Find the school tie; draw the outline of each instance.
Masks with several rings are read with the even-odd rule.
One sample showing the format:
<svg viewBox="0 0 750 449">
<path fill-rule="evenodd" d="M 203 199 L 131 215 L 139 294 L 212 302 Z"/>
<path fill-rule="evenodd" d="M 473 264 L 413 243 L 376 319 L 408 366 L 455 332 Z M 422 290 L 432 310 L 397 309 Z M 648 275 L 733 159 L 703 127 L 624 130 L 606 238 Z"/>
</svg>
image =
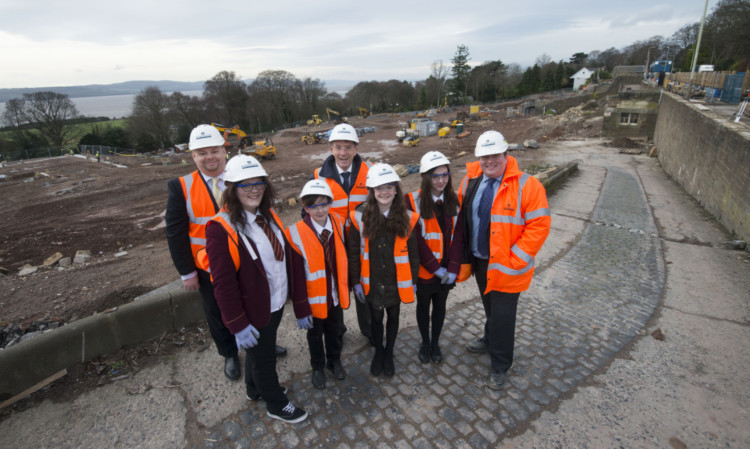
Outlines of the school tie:
<svg viewBox="0 0 750 449">
<path fill-rule="evenodd" d="M 492 205 L 496 188 L 497 179 L 492 179 L 488 179 L 478 206 L 479 225 L 478 230 L 477 248 L 478 252 L 488 258 L 489 250 L 489 229 Z"/>
<path fill-rule="evenodd" d="M 439 199 L 435 201 L 435 206 L 440 207 L 442 206 L 443 202 L 441 199 Z"/>
<path fill-rule="evenodd" d="M 330 256 L 330 249 L 328 241 L 329 237 L 331 233 L 327 229 L 323 229 L 319 235 L 320 242 L 323 247 L 324 251 L 324 257 L 326 262 L 332 267 L 332 262 Z"/>
<path fill-rule="evenodd" d="M 219 178 L 211 178 L 212 184 L 212 193 L 214 198 L 218 205 L 219 201 L 220 203 L 221 195 L 221 191 L 218 184 L 219 180 Z"/>
<path fill-rule="evenodd" d="M 271 228 L 271 226 L 267 223 L 262 215 L 258 214 L 256 217 L 256 222 L 267 236 L 270 242 L 273 249 L 275 259 L 279 261 L 283 260 L 284 252 L 280 242 Z"/>
<path fill-rule="evenodd" d="M 341 175 L 343 179 L 343 183 L 342 187 L 348 194 L 349 190 L 349 181 L 351 173 L 349 172 L 342 172 Z"/>
</svg>

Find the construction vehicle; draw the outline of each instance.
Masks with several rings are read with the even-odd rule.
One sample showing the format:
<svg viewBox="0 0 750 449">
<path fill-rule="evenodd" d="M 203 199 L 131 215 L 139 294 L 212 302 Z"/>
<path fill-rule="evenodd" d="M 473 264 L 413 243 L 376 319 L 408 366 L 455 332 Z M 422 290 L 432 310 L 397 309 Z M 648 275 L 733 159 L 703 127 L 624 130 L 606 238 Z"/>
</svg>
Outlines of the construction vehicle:
<svg viewBox="0 0 750 449">
<path fill-rule="evenodd" d="M 317 114 L 313 114 L 311 119 L 306 122 L 308 126 L 318 126 L 324 121 Z"/>
<path fill-rule="evenodd" d="M 413 147 L 418 145 L 419 141 L 419 136 L 417 135 L 411 135 L 413 136 L 408 136 L 404 138 L 402 142 L 403 146 L 408 147 Z"/>
<path fill-rule="evenodd" d="M 418 113 L 416 115 L 417 118 L 426 118 L 429 111 L 426 111 Z"/>
<path fill-rule="evenodd" d="M 334 122 L 337 123 L 342 123 L 340 122 L 346 123 L 348 122 L 348 118 L 344 116 L 342 117 L 340 113 L 340 112 L 333 110 L 329 108 L 326 108 L 326 112 L 328 119 L 328 121 L 331 121 L 331 117 L 333 114 L 334 118 Z"/>
<path fill-rule="evenodd" d="M 263 159 L 272 160 L 276 158 L 276 149 L 270 136 L 262 140 L 257 140 L 252 142 L 252 145 L 239 149 L 237 154 L 243 154 L 253 156 L 259 159 Z"/>
<path fill-rule="evenodd" d="M 362 118 L 366 118 L 370 115 L 371 115 L 367 109 L 360 107 L 358 107 L 360 117 Z"/>
<path fill-rule="evenodd" d="M 252 144 L 252 138 L 239 128 L 239 124 L 232 127 L 228 127 L 217 123 L 212 123 L 213 126 L 222 133 L 225 141 L 225 147 L 230 150 L 243 148 Z"/>
<path fill-rule="evenodd" d="M 328 137 L 326 132 L 317 132 L 313 133 L 304 134 L 301 139 L 305 144 L 310 145 L 318 143 L 325 143 Z"/>
</svg>

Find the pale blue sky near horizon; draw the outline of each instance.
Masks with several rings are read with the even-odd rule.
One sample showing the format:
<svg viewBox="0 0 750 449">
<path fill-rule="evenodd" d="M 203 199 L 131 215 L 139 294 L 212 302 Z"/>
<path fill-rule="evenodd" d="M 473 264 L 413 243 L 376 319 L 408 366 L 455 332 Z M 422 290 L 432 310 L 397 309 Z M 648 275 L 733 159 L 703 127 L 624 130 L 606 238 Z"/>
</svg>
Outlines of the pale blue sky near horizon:
<svg viewBox="0 0 750 449">
<path fill-rule="evenodd" d="M 476 0 L 464 3 L 438 0 L 428 3 L 386 1 L 342 4 L 334 1 L 218 2 L 199 2 L 195 0 L 152 2 L 137 0 L 107 4 L 79 0 L 23 2 L 19 0 L 0 0 L 0 52 L 4 55 L 0 78 L 0 88 L 26 88 L 114 83 L 135 80 L 206 81 L 222 70 L 233 71 L 242 79 L 255 78 L 263 70 L 286 70 L 301 79 L 308 77 L 324 80 L 417 80 L 429 77 L 431 63 L 441 60 L 448 68 L 459 44 L 468 46 L 472 66 L 493 60 L 530 66 L 544 53 L 554 61 L 567 60 L 575 53 L 623 47 L 659 35 L 669 39 L 679 28 L 700 21 L 706 0 L 632 0 L 628 2 L 596 2 L 544 0 L 512 3 L 500 0 Z M 709 0 L 708 15 L 719 0 Z"/>
</svg>

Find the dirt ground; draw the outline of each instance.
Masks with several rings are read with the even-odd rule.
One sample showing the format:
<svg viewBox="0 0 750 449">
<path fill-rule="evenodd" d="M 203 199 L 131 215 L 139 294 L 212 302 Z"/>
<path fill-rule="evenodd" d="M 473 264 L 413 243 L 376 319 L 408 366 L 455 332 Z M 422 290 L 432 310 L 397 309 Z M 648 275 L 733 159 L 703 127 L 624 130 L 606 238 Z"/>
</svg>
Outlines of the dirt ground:
<svg viewBox="0 0 750 449">
<path fill-rule="evenodd" d="M 0 348 L 6 345 L 10 329 L 23 332 L 70 322 L 130 301 L 136 296 L 178 279 L 167 249 L 163 226 L 168 180 L 188 173 L 195 168 L 188 154 L 166 158 L 118 157 L 97 160 L 70 156 L 11 163 L 0 169 L 0 213 L 6 218 L 0 225 L 0 269 L 7 273 L 0 278 Z M 439 150 L 460 165 L 473 158 L 473 148 L 478 136 L 489 128 L 501 131 L 510 143 L 521 143 L 528 138 L 543 143 L 540 149 L 513 152 L 523 168 L 542 162 L 545 141 L 562 138 L 599 136 L 601 129 L 601 114 L 594 114 L 583 120 L 581 112 L 558 117 L 506 117 L 506 107 L 517 105 L 506 103 L 497 107 L 487 118 L 466 121 L 464 128 L 472 133 L 468 138 L 456 139 L 454 129 L 448 138 L 422 137 L 417 147 L 405 148 L 395 140 L 396 131 L 406 126 L 406 115 L 387 118 L 349 118 L 354 127 L 374 126 L 377 132 L 365 134 L 360 140 L 359 153 L 365 159 L 393 164 L 417 164 L 424 152 Z M 288 206 L 287 201 L 297 195 L 312 172 L 330 153 L 327 144 L 306 145 L 300 141 L 307 127 L 279 131 L 273 136 L 278 158 L 263 162 L 282 200 L 277 209 L 283 221 L 290 224 L 299 218 L 299 206 Z M 115 361 L 138 365 L 151 356 L 185 344 L 195 344 L 207 348 L 209 339 L 204 329 L 197 327 L 192 331 L 186 330 L 83 366 L 58 388 L 68 392 L 79 381 L 100 384 L 118 373 Z M 64 267 L 42 267 L 44 260 L 58 252 L 65 257 L 74 257 L 77 250 L 89 250 L 93 257 L 91 262 Z M 18 274 L 24 265 L 39 267 L 35 273 L 23 276 Z M 409 175 L 405 181 L 407 189 L 418 185 L 418 175 Z M 437 121 L 446 121 L 456 110 L 433 117 Z M 128 255 L 114 257 L 124 250 Z M 456 159 L 464 151 L 468 156 Z M 453 180 L 456 188 L 461 178 Z"/>
</svg>

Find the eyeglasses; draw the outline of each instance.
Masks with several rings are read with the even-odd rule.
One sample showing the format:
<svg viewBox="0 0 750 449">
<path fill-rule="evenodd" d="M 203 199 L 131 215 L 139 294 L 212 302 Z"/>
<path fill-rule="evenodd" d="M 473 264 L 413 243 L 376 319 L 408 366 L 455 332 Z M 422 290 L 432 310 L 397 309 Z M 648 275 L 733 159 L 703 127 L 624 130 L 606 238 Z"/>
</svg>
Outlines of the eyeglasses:
<svg viewBox="0 0 750 449">
<path fill-rule="evenodd" d="M 329 201 L 329 202 L 311 205 L 312 206 L 305 206 L 306 209 L 314 209 L 322 207 L 331 205 L 333 201 Z"/>
<path fill-rule="evenodd" d="M 451 173 L 450 172 L 446 172 L 444 173 L 430 174 L 430 176 L 434 179 L 447 178 L 449 177 Z"/>
<path fill-rule="evenodd" d="M 266 186 L 266 182 L 256 182 L 258 183 L 238 184 L 237 183 L 236 187 L 241 190 L 246 192 L 255 191 L 261 191 L 265 190 Z"/>
</svg>

